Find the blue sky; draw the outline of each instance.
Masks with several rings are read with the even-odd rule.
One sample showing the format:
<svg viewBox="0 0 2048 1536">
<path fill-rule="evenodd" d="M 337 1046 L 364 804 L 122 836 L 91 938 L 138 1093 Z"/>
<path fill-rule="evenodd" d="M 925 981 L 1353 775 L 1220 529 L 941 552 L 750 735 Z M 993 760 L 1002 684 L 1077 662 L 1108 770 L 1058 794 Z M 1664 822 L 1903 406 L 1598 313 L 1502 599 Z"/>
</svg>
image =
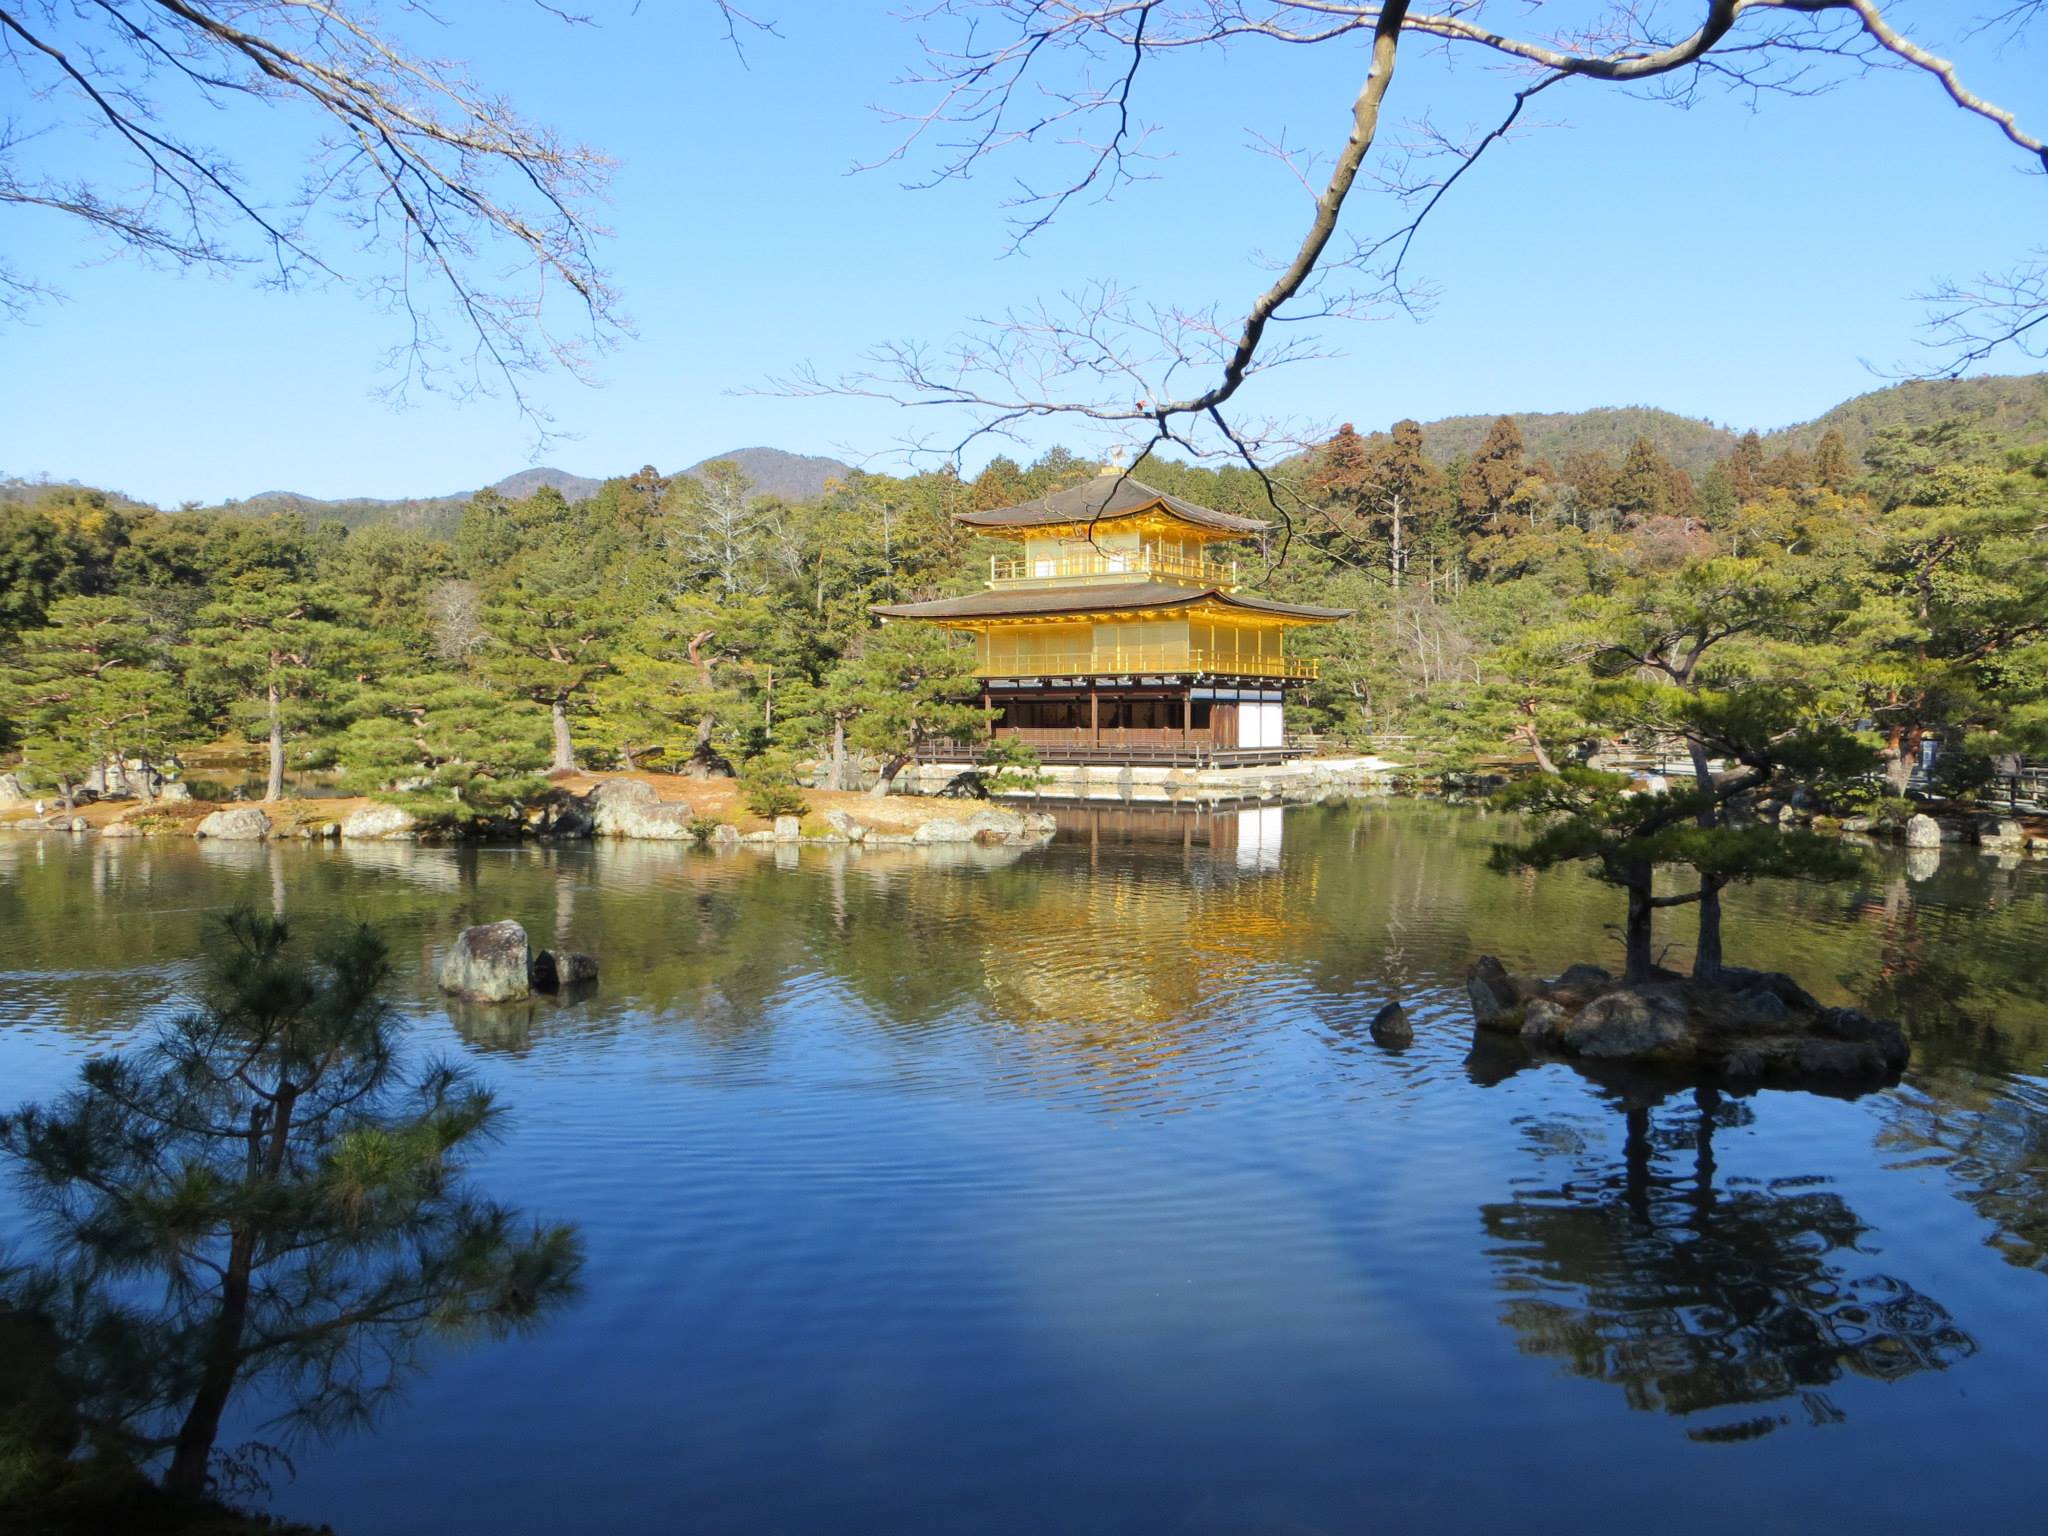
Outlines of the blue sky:
<svg viewBox="0 0 2048 1536">
<path fill-rule="evenodd" d="M 888 451 L 918 424 L 875 402 L 783 399 L 744 392 L 805 362 L 835 374 L 886 338 L 947 339 L 974 316 L 1106 278 L 1167 302 L 1240 306 L 1268 279 L 1257 254 L 1289 246 L 1306 212 L 1299 187 L 1248 143 L 1254 133 L 1331 150 L 1342 139 L 1362 51 L 1255 47 L 1156 68 L 1143 106 L 1173 157 L 1108 204 L 1077 206 L 1023 255 L 1006 257 L 1002 205 L 1013 174 L 1049 174 L 1033 151 L 963 183 L 910 192 L 898 170 L 849 174 L 892 143 L 873 106 L 910 101 L 890 84 L 917 60 L 913 30 L 870 0 L 767 0 L 780 35 L 750 40 L 742 65 L 697 0 L 598 4 L 596 27 L 568 29 L 520 0 L 453 0 L 437 51 L 459 53 L 533 115 L 618 157 L 607 252 L 636 335 L 598 364 L 599 388 L 554 378 L 535 391 L 565 435 L 540 458 L 594 476 L 653 463 L 668 469 L 757 442 L 890 464 Z M 1337 324 L 1323 334 L 1341 356 L 1266 375 L 1243 400 L 1250 412 L 1377 427 L 1403 416 L 1647 403 L 1740 426 L 1787 424 L 1885 382 L 1871 372 L 1915 357 L 1920 291 L 1937 279 L 2007 265 L 2048 241 L 2048 184 L 1988 124 L 1955 111 L 1926 76 L 1884 72 L 1816 97 L 1749 102 L 1719 94 L 1684 111 L 1575 81 L 1541 98 L 1546 126 L 1485 161 L 1444 206 L 1417 253 L 1416 268 L 1442 290 L 1431 319 Z M 424 399 L 397 411 L 375 396 L 392 327 L 344 289 L 282 294 L 110 260 L 59 219 L 8 213 L 7 259 L 59 285 L 69 297 L 0 332 L 0 473 L 84 479 L 167 504 L 288 488 L 324 497 L 463 491 L 535 461 L 532 433 L 505 401 Z M 1956 56 L 1977 89 L 2048 126 L 2048 47 L 1962 36 L 1958 6 L 1924 0 L 1892 9 Z M 1388 110 L 1455 128 L 1495 116 L 1508 86 L 1497 72 L 1416 52 L 1402 62 Z M 258 180 L 291 172 L 258 145 L 242 161 Z M 1387 211 L 1364 199 L 1346 224 L 1363 232 Z M 1070 429 L 1040 439 L 1101 446 Z"/>
</svg>

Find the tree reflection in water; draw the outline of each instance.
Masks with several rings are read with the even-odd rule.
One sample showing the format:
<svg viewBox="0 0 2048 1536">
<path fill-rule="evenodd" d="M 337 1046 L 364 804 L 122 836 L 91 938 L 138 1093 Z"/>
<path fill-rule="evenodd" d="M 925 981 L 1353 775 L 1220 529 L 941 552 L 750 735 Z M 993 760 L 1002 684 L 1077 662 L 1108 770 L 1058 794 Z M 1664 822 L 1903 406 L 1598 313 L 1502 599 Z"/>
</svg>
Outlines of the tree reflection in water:
<svg viewBox="0 0 2048 1536">
<path fill-rule="evenodd" d="M 1653 1119 L 1655 1093 L 1622 1094 L 1627 1131 L 1619 1167 L 1587 1146 L 1568 1122 L 1537 1122 L 1527 1129 L 1532 1148 L 1543 1159 L 1570 1158 L 1573 1165 L 1559 1183 L 1480 1210 L 1507 1303 L 1502 1313 L 1524 1352 L 1557 1358 L 1571 1374 L 1618 1384 L 1634 1409 L 1684 1416 L 1796 1402 L 1809 1423 L 1836 1422 L 1845 1416 L 1826 1390 L 1848 1375 L 1887 1381 L 1945 1367 L 1976 1352 L 1976 1343 L 1938 1303 L 1898 1277 L 1879 1272 L 1859 1245 L 1869 1230 L 1838 1194 L 1801 1178 L 1717 1188 L 1713 1137 L 1722 1128 L 1748 1123 L 1754 1111 L 1702 1088 L 1689 1115 Z M 1791 1412 L 1769 1411 L 1692 1428 L 1691 1439 L 1750 1439 L 1792 1421 Z"/>
</svg>

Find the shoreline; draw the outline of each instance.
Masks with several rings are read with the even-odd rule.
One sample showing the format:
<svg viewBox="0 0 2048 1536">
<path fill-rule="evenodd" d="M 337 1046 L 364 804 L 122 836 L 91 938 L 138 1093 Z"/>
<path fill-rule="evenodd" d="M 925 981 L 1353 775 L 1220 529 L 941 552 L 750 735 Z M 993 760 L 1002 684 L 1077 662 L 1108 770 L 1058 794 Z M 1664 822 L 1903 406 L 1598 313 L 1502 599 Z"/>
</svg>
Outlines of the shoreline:
<svg viewBox="0 0 2048 1536">
<path fill-rule="evenodd" d="M 904 790 L 879 798 L 864 790 L 803 790 L 804 813 L 767 819 L 748 812 L 737 780 L 693 778 L 647 771 L 552 775 L 550 793 L 515 821 L 457 826 L 435 825 L 388 801 L 368 796 L 289 798 L 280 801 L 98 800 L 37 818 L 28 804 L 0 807 L 0 833 L 245 842 L 330 840 L 440 845 L 618 840 L 679 842 L 711 848 L 805 845 L 835 846 L 1042 845 L 1054 836 L 1051 808 L 1136 808 L 1201 811 L 1371 796 L 1463 802 L 1470 798 L 1433 780 L 1416 779 L 1391 760 L 1361 754 L 1250 768 L 1201 769 L 1111 765 L 1045 767 L 1040 787 L 973 800 L 939 794 L 968 764 L 916 764 L 903 770 Z M 1867 844 L 1894 843 L 1918 851 L 1967 846 L 2004 858 L 2048 859 L 2048 816 L 1932 804 L 1896 825 L 1804 813 L 1776 805 L 1760 808 L 1759 820 Z"/>
</svg>

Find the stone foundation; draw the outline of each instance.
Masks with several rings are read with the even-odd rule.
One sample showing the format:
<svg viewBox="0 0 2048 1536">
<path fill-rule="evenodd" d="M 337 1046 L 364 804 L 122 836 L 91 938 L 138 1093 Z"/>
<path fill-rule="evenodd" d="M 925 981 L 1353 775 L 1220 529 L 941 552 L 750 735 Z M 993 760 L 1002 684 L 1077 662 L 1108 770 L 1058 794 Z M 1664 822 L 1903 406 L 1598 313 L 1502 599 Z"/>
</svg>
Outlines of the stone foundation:
<svg viewBox="0 0 2048 1536">
<path fill-rule="evenodd" d="M 1400 765 L 1378 757 L 1306 758 L 1276 765 L 1202 768 L 1102 764 L 1041 767 L 1038 789 L 997 797 L 1009 803 L 1027 803 L 1033 799 L 1120 804 L 1199 805 L 1251 801 L 1313 801 L 1336 793 L 1387 790 Z M 907 766 L 897 778 L 904 793 L 938 796 L 975 766 L 970 764 L 935 762 Z"/>
</svg>

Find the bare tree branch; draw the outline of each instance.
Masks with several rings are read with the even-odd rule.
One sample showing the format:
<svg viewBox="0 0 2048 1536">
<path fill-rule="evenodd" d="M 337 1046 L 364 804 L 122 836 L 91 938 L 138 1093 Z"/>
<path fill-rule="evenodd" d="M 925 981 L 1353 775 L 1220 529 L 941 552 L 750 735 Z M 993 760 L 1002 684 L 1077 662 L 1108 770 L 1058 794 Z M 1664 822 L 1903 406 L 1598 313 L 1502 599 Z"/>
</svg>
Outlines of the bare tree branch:
<svg viewBox="0 0 2048 1536">
<path fill-rule="evenodd" d="M 1002 314 L 942 348 L 907 341 L 878 349 L 858 372 L 832 380 L 810 372 L 776 387 L 796 394 L 845 393 L 964 413 L 972 426 L 949 444 L 952 455 L 984 435 L 1011 435 L 1029 420 L 1070 416 L 1151 446 L 1171 438 L 1256 463 L 1260 441 L 1225 414 L 1247 381 L 1265 369 L 1320 352 L 1299 334 L 1276 343 L 1273 326 L 1418 306 L 1406 268 L 1424 226 L 1473 165 L 1521 126 L 1528 101 L 1570 79 L 1606 84 L 1687 103 L 1705 86 L 1761 94 L 1814 95 L 1878 66 L 1929 75 L 1957 108 L 1988 123 L 2045 169 L 2048 147 L 2009 110 L 1970 89 L 1955 64 L 1893 26 L 1880 0 L 1695 0 L 1677 6 L 1622 0 L 1594 8 L 1590 24 L 1519 36 L 1488 25 L 1485 0 L 1446 0 L 1425 13 L 1400 0 L 934 0 L 911 14 L 922 28 L 956 27 L 955 40 L 925 40 L 925 67 L 907 83 L 928 96 L 921 109 L 889 114 L 903 132 L 883 164 L 934 151 L 924 186 L 964 177 L 999 154 L 1046 142 L 1081 155 L 1071 174 L 1024 198 L 1031 211 L 1013 235 L 1027 241 L 1083 191 L 1107 196 L 1133 177 L 1126 160 L 1139 149 L 1133 90 L 1146 60 L 1251 41 L 1297 47 L 1371 38 L 1371 62 L 1352 106 L 1350 128 L 1291 256 L 1233 324 L 1216 308 L 1142 304 L 1126 285 L 1105 281 L 1052 307 Z M 1400 44 L 1408 38 L 1481 53 L 1534 78 L 1516 87 L 1495 126 L 1462 144 L 1424 124 L 1393 168 L 1367 180 L 1410 212 L 1387 231 L 1331 246 L 1377 138 Z M 2035 336 L 2037 290 L 2019 286 L 2003 337 L 1988 350 Z M 2021 28 L 2048 0 L 2021 0 L 1997 21 Z M 1989 322 L 1992 304 L 1956 294 L 1948 307 Z M 1267 142 L 1262 148 L 1302 177 L 1295 153 Z M 1522 23 L 1548 13 L 1542 0 L 1514 8 Z M 1331 279 L 1351 271 L 1357 291 L 1338 291 Z M 1674 30 L 1663 23 L 1674 10 L 1687 20 Z"/>
<path fill-rule="evenodd" d="M 597 250 L 605 231 L 595 218 L 612 166 L 606 157 L 528 120 L 509 99 L 473 81 L 462 65 L 421 54 L 361 0 L 0 0 L 0 72 L 14 75 L 12 119 L 0 137 L 0 207 L 77 220 L 121 249 L 182 268 L 265 269 L 265 281 L 288 288 L 310 277 L 349 283 L 403 316 L 406 332 L 393 354 L 396 394 L 416 385 L 479 393 L 505 389 L 538 426 L 521 381 L 550 368 L 578 372 L 626 329 Z M 303 134 L 309 171 L 297 187 L 259 188 L 235 164 L 226 144 Z M 728 0 L 711 0 L 735 49 L 743 29 L 769 29 Z M 0 279 L 13 311 L 47 286 L 12 271 Z M 440 25 L 423 0 L 399 0 L 399 18 Z M 573 27 L 589 19 L 545 0 L 535 6 Z M 99 139 L 119 147 L 127 169 L 110 172 Z M 205 141 L 179 123 L 218 123 Z"/>
</svg>

